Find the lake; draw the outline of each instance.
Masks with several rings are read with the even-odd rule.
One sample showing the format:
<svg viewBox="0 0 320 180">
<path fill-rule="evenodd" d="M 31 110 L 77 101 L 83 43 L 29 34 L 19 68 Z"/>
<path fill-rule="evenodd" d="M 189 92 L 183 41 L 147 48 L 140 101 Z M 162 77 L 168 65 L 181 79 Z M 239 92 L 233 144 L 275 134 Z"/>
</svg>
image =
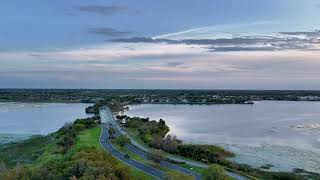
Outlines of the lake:
<svg viewBox="0 0 320 180">
<path fill-rule="evenodd" d="M 85 108 L 90 104 L 79 104 L 57 103 L 24 103 L 6 102 L 2 102 L 0 105 L 0 144 L 10 142 L 27 138 L 33 135 L 46 135 L 56 131 L 64 125 L 64 123 L 72 121 L 77 118 L 88 117 L 85 113 Z"/>
<path fill-rule="evenodd" d="M 236 153 L 236 157 L 231 160 L 241 163 L 245 163 L 257 167 L 269 164 L 273 165 L 272 170 L 280 170 L 289 171 L 295 168 L 301 168 L 309 171 L 320 172 L 320 102 L 297 102 L 275 101 L 259 101 L 252 105 L 173 105 L 153 104 L 135 105 L 129 106 L 129 111 L 123 112 L 130 116 L 148 117 L 157 120 L 161 118 L 164 119 L 170 128 L 170 134 L 175 134 L 180 139 L 186 142 L 200 143 L 205 144 L 218 144 Z"/>
</svg>

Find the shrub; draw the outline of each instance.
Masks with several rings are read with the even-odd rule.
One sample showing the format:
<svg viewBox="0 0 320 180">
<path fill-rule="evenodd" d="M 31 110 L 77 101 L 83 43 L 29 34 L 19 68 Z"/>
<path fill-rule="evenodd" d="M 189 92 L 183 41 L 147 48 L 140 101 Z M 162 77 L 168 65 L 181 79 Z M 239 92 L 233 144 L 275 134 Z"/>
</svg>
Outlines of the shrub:
<svg viewBox="0 0 320 180">
<path fill-rule="evenodd" d="M 204 170 L 202 174 L 202 178 L 205 180 L 228 180 L 232 179 L 230 177 L 226 175 L 225 170 L 221 167 L 217 165 L 212 165 L 210 166 L 206 169 Z"/>
<path fill-rule="evenodd" d="M 148 159 L 149 159 L 154 162 L 159 163 L 160 163 L 160 162 L 163 158 L 163 152 L 162 154 L 161 150 L 153 149 L 149 151 L 148 155 Z"/>
<path fill-rule="evenodd" d="M 130 143 L 131 143 L 131 141 L 128 137 L 124 135 L 121 135 L 117 137 L 116 136 L 115 143 L 121 146 L 122 147 Z"/>
</svg>

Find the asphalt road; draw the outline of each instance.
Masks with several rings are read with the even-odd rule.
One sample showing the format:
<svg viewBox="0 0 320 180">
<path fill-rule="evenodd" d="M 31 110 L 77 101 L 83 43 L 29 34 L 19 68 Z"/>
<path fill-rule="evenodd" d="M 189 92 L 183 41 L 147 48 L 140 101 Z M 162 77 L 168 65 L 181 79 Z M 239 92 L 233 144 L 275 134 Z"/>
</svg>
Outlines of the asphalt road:
<svg viewBox="0 0 320 180">
<path fill-rule="evenodd" d="M 122 135 L 127 135 L 127 134 L 118 124 L 115 120 L 113 114 L 108 107 L 103 107 L 105 108 L 100 109 L 100 115 L 104 122 L 108 125 L 116 129 L 116 136 L 119 135 L 124 134 Z M 187 174 L 194 176 L 196 180 L 201 180 L 201 175 L 195 172 L 185 168 L 183 168 L 167 161 L 161 161 L 160 164 L 164 167 Z M 145 159 L 147 159 L 148 154 L 146 148 L 143 147 L 141 150 L 140 145 L 141 144 L 137 144 L 140 146 L 136 146 L 137 143 L 127 145 L 127 149 Z M 208 165 L 204 165 L 201 163 L 199 163 L 182 159 L 169 156 L 168 158 L 172 160 L 174 160 L 178 162 L 180 161 L 191 165 L 199 167 L 204 168 L 208 167 Z M 248 178 L 242 176 L 232 172 L 225 172 L 231 177 L 237 180 L 248 180 Z M 132 137 L 131 140 L 133 140 Z"/>
<path fill-rule="evenodd" d="M 106 123 L 106 127 L 110 127 L 108 126 L 115 128 L 116 132 L 116 136 L 123 134 L 127 134 L 126 133 L 116 122 L 112 113 L 109 109 L 110 108 L 102 108 L 104 109 L 100 109 L 100 115 L 102 120 L 103 118 L 103 122 Z M 193 176 L 194 176 L 196 180 L 201 180 L 201 175 L 193 171 L 181 167 L 169 162 L 163 160 L 163 161 L 160 162 L 160 165 L 169 169 Z M 147 160 L 148 158 L 148 153 L 131 144 L 130 144 L 125 147 L 131 152 L 136 154 L 142 158 Z M 107 134 L 107 135 L 104 136 L 108 136 L 108 130 L 106 128 L 102 134 Z"/>
<path fill-rule="evenodd" d="M 161 162 L 160 160 L 160 165 L 169 169 L 181 172 L 185 174 L 187 174 L 195 177 L 196 180 L 202 180 L 201 175 L 193 171 L 186 169 L 164 160 L 162 160 Z M 145 159 L 148 159 L 148 153 L 130 144 L 126 146 L 128 150 L 136 154 Z"/>
<path fill-rule="evenodd" d="M 106 124 L 101 124 L 102 132 L 100 136 L 100 143 L 103 147 L 105 149 L 115 157 L 121 161 L 127 164 L 152 176 L 158 179 L 164 179 L 165 175 L 165 173 L 164 172 L 152 167 L 131 159 L 129 158 L 125 158 L 125 154 L 124 154 L 115 148 L 110 142 L 108 136 L 108 125 Z"/>
</svg>

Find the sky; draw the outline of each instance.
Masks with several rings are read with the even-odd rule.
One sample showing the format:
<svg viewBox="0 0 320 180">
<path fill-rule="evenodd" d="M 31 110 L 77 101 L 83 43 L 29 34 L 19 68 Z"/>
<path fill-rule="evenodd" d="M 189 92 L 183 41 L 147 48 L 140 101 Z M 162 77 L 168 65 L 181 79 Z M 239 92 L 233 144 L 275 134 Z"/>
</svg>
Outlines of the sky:
<svg viewBox="0 0 320 180">
<path fill-rule="evenodd" d="M 12 0 L 2 0 L 0 8 L 0 88 L 68 88 L 149 89 L 295 89 L 315 90 L 320 89 L 320 0 L 203 0 L 199 1 L 189 0 L 57 0 L 30 0 L 26 1 Z"/>
</svg>

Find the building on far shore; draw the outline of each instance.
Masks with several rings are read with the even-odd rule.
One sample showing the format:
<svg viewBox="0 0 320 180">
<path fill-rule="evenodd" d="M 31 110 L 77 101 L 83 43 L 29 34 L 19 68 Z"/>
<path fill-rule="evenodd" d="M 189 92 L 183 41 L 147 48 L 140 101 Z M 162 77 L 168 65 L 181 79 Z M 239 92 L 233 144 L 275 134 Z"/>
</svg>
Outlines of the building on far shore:
<svg viewBox="0 0 320 180">
<path fill-rule="evenodd" d="M 305 101 L 319 101 L 320 99 L 320 97 L 318 96 L 314 96 L 311 95 L 307 96 L 300 96 L 299 95 L 298 100 Z"/>
</svg>

